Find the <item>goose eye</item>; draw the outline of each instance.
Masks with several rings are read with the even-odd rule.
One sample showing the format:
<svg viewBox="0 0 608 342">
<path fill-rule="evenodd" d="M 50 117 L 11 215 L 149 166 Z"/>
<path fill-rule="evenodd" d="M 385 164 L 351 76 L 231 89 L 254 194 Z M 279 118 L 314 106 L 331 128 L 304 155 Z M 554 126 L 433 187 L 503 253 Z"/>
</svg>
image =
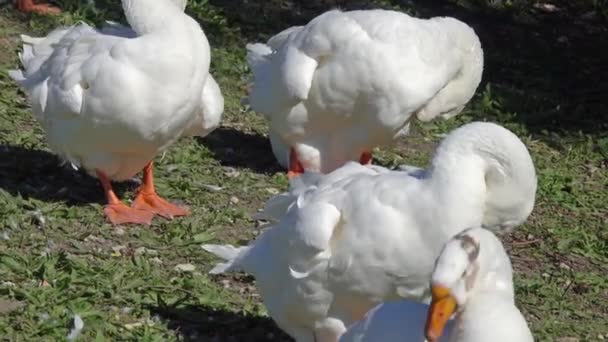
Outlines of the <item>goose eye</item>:
<svg viewBox="0 0 608 342">
<path fill-rule="evenodd" d="M 467 272 L 468 271 L 464 270 L 461 276 L 461 278 L 465 278 L 467 274 Z"/>
</svg>

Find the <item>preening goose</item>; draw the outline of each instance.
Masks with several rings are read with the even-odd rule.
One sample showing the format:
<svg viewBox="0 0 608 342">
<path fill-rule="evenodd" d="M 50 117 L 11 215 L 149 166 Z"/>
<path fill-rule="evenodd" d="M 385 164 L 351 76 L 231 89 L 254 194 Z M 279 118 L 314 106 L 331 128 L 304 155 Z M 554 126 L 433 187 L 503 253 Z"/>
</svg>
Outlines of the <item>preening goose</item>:
<svg viewBox="0 0 608 342">
<path fill-rule="evenodd" d="M 13 70 L 9 74 L 28 91 L 33 110 L 45 131 L 48 144 L 56 153 L 76 167 L 82 167 L 90 174 L 99 178 L 104 188 L 108 203 L 104 211 L 109 220 L 115 224 L 130 223 L 150 223 L 153 214 L 169 217 L 186 215 L 187 211 L 160 198 L 155 191 L 152 173 L 152 159 L 184 135 L 205 135 L 218 126 L 223 110 L 223 99 L 217 84 L 209 74 L 210 50 L 208 42 L 199 24 L 183 12 L 185 0 L 123 0 L 122 5 L 131 29 L 113 25 L 99 31 L 83 23 L 69 28 L 59 28 L 43 38 L 23 37 L 24 43 L 23 51 L 20 55 L 24 70 Z M 143 183 L 132 207 L 124 205 L 113 192 L 110 180 L 127 180 L 143 169 L 144 173 Z"/>
<path fill-rule="evenodd" d="M 396 137 L 405 134 L 413 117 L 427 121 L 439 116 L 448 117 L 458 114 L 472 97 L 481 79 L 483 68 L 483 53 L 479 39 L 471 27 L 453 18 L 439 17 L 425 20 L 411 17 L 399 12 L 383 10 L 365 10 L 346 12 L 335 10 L 320 15 L 304 26 L 292 27 L 274 36 L 265 44 L 247 44 L 247 58 L 253 73 L 253 84 L 250 89 L 249 102 L 253 110 L 265 115 L 270 124 L 270 138 L 275 155 L 282 165 L 289 168 L 291 178 L 306 170 L 327 173 L 343 165 L 346 161 L 353 160 L 366 164 L 372 162 L 371 148 L 388 144 Z"/>
<path fill-rule="evenodd" d="M 445 241 L 468 227 L 480 226 L 496 231 L 505 231 L 522 223 L 533 209 L 537 182 L 533 162 L 525 145 L 511 132 L 497 124 L 477 122 L 463 126 L 451 132 L 439 145 L 428 170 L 412 168 L 408 171 L 391 171 L 378 166 L 368 167 L 351 161 L 328 175 L 300 176 L 289 193 L 279 195 L 269 201 L 267 217 L 276 221 L 248 246 L 236 248 L 229 245 L 203 245 L 204 249 L 226 260 L 215 267 L 210 273 L 242 271 L 252 274 L 270 315 L 283 330 L 299 341 L 336 342 L 351 323 L 361 319 L 370 309 L 382 302 L 399 299 L 425 300 L 430 296 L 429 282 L 435 261 Z"/>
</svg>

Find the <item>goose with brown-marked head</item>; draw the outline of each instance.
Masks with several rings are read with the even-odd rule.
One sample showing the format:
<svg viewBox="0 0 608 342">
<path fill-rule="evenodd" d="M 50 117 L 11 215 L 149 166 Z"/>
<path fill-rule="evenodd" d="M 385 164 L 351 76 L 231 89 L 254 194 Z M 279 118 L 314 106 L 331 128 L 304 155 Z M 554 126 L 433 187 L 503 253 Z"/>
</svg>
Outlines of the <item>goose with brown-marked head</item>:
<svg viewBox="0 0 608 342">
<path fill-rule="evenodd" d="M 525 319 L 515 305 L 511 262 L 499 239 L 488 230 L 479 227 L 468 229 L 451 238 L 444 246 L 437 260 L 431 278 L 432 305 L 409 301 L 398 301 L 381 304 L 368 313 L 364 319 L 349 327 L 339 342 L 400 342 L 404 340 L 414 342 L 484 342 L 488 341 L 507 342 L 532 342 L 533 338 Z"/>
</svg>

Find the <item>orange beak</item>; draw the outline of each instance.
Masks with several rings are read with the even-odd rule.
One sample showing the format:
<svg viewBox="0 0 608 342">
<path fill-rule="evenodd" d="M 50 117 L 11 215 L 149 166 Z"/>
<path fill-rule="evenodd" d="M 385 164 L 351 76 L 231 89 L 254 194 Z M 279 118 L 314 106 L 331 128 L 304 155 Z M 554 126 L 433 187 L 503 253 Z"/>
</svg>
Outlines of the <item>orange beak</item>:
<svg viewBox="0 0 608 342">
<path fill-rule="evenodd" d="M 290 148 L 289 161 L 289 168 L 287 176 L 289 180 L 297 177 L 304 173 L 304 169 L 302 165 L 298 159 L 296 152 L 294 148 Z"/>
<path fill-rule="evenodd" d="M 437 341 L 441 336 L 445 326 L 457 307 L 457 302 L 450 293 L 449 289 L 445 287 L 437 285 L 431 287 L 432 293 L 432 300 L 428 314 L 425 329 L 425 334 L 428 341 L 431 342 Z"/>
<path fill-rule="evenodd" d="M 287 174 L 287 178 L 290 180 L 296 178 L 300 175 L 300 173 L 289 170 Z"/>
</svg>

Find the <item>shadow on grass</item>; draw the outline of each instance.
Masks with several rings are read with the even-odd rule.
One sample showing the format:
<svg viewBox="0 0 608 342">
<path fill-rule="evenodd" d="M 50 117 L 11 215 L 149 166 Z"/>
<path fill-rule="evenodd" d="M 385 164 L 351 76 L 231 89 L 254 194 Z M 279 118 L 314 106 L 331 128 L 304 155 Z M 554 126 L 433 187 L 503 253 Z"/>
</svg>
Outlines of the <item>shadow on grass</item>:
<svg viewBox="0 0 608 342">
<path fill-rule="evenodd" d="M 241 34 L 247 39 L 266 39 L 284 29 L 291 26 L 304 25 L 314 17 L 328 10 L 338 8 L 345 10 L 383 8 L 393 7 L 390 2 L 384 1 L 354 0 L 296 0 L 292 1 L 280 0 L 252 1 L 246 0 L 209 0 L 209 3 L 221 9 L 229 21 L 229 25 L 239 26 Z"/>
<path fill-rule="evenodd" d="M 169 328 L 178 331 L 183 337 L 185 341 L 228 342 L 287 341 L 292 341 L 289 337 L 280 330 L 270 318 L 266 318 L 254 316 L 223 310 L 218 310 L 202 307 L 188 306 L 184 307 L 164 306 L 149 308 L 154 313 L 167 320 Z"/>
<path fill-rule="evenodd" d="M 504 112 L 517 113 L 516 119 L 526 125 L 531 132 L 537 133 L 547 129 L 575 133 L 582 131 L 590 133 L 604 133 L 608 127 L 608 98 L 600 95 L 608 91 L 605 80 L 608 76 L 608 68 L 604 67 L 608 56 L 608 27 L 604 19 L 588 8 L 568 2 L 555 2 L 555 7 L 535 6 L 509 10 L 501 10 L 484 6 L 460 6 L 451 2 L 432 0 L 418 3 L 418 10 L 423 17 L 442 15 L 454 16 L 470 24 L 477 32 L 484 48 L 485 61 L 484 80 L 481 89 L 488 83 L 492 84 L 493 94 L 502 101 Z M 479 118 L 485 118 L 481 112 Z"/>
<path fill-rule="evenodd" d="M 63 201 L 73 205 L 82 205 L 90 203 L 105 203 L 105 199 L 100 185 L 97 180 L 84 172 L 74 170 L 68 165 L 63 165 L 58 157 L 48 151 L 29 149 L 19 146 L 1 144 L 0 149 L 0 188 L 15 196 L 19 195 L 26 199 L 33 198 L 47 202 L 54 202 Z M 125 182 L 116 184 L 115 190 L 120 197 L 129 189 L 134 188 L 135 182 Z"/>
<path fill-rule="evenodd" d="M 197 141 L 210 149 L 214 155 L 214 158 L 220 161 L 221 165 L 239 168 L 247 168 L 259 173 L 274 173 L 282 171 L 272 152 L 269 140 L 265 137 L 260 135 L 244 132 L 228 127 L 220 127 L 204 138 L 199 138 Z"/>
<path fill-rule="evenodd" d="M 601 13 L 583 2 L 555 1 L 549 5 L 533 2 L 521 2 L 525 6 L 496 8 L 488 5 L 489 1 L 391 0 L 362 1 L 326 0 L 272 0 L 263 2 L 244 0 L 210 0 L 211 4 L 221 9 L 228 20 L 228 24 L 239 28 L 247 40 L 262 40 L 290 26 L 305 24 L 316 16 L 330 9 L 398 8 L 424 18 L 436 16 L 452 16 L 464 21 L 473 27 L 479 36 L 485 52 L 484 80 L 477 93 L 482 91 L 487 83 L 491 84 L 493 98 L 501 100 L 503 112 L 516 113 L 515 120 L 521 122 L 533 133 L 548 131 L 603 133 L 608 129 L 608 97 L 603 96 L 608 90 L 608 69 L 604 66 L 608 57 L 608 25 Z M 485 113 L 478 113 L 476 118 L 497 121 L 510 121 L 511 117 L 493 117 Z"/>
</svg>

